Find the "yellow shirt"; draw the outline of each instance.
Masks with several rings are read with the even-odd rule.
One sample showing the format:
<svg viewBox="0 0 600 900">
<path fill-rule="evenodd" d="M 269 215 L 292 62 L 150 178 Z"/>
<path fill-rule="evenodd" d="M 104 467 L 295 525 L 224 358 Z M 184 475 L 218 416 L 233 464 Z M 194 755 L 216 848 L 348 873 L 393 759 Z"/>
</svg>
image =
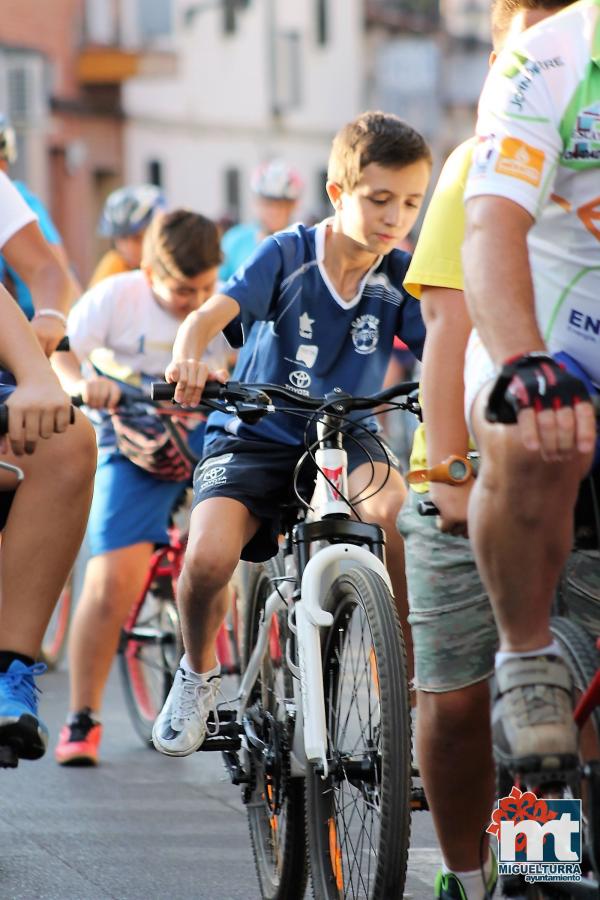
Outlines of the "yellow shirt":
<svg viewBox="0 0 600 900">
<path fill-rule="evenodd" d="M 110 276 L 130 271 L 130 268 L 116 250 L 111 249 L 100 259 L 93 273 L 88 285 L 88 289 L 100 281 Z"/>
<path fill-rule="evenodd" d="M 427 211 L 412 259 L 404 281 L 405 290 L 420 300 L 423 286 L 441 287 L 459 290 L 464 290 L 461 250 L 465 229 L 465 217 L 463 199 L 475 138 L 471 138 L 456 148 L 448 158 L 443 168 Z M 420 424 L 415 433 L 409 469 L 422 469 L 427 467 L 427 450 L 424 424 Z M 420 494 L 430 489 L 427 483 L 410 486 Z"/>
</svg>

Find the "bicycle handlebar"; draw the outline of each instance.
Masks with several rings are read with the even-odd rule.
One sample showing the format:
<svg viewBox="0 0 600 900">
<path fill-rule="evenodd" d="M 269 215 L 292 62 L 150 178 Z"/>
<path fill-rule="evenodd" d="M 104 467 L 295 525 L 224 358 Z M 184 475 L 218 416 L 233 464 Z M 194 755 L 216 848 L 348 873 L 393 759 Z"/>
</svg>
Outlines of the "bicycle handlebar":
<svg viewBox="0 0 600 900">
<path fill-rule="evenodd" d="M 207 382 L 200 403 L 204 400 L 218 400 L 235 405 L 239 401 L 246 406 L 254 404 L 256 411 L 271 412 L 267 407 L 271 404 L 271 398 L 278 398 L 308 410 L 321 410 L 336 413 L 345 413 L 352 410 L 362 410 L 372 408 L 391 401 L 396 397 L 408 396 L 418 389 L 418 382 L 404 382 L 381 391 L 369 397 L 358 398 L 336 389 L 324 397 L 317 398 L 300 395 L 289 389 L 278 385 L 263 383 L 246 384 L 239 382 L 228 382 L 224 384 L 217 382 Z M 172 400 L 176 387 L 175 383 L 157 382 L 151 384 L 151 396 L 153 400 Z M 411 409 L 419 402 L 409 398 L 406 403 L 406 408 Z"/>
</svg>

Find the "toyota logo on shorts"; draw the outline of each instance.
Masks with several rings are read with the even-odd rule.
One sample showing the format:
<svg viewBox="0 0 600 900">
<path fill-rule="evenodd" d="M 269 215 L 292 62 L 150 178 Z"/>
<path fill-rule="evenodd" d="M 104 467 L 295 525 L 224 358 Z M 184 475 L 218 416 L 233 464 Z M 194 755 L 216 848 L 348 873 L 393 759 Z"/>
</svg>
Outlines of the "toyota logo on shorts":
<svg viewBox="0 0 600 900">
<path fill-rule="evenodd" d="M 219 466 L 215 466 L 217 467 L 210 468 L 205 471 L 202 477 L 204 481 L 214 481 L 220 478 L 224 475 L 226 471 L 225 467 Z"/>
<path fill-rule="evenodd" d="M 289 380 L 296 388 L 305 389 L 309 387 L 311 383 L 311 377 L 308 372 L 301 370 L 294 370 L 289 375 Z"/>
</svg>

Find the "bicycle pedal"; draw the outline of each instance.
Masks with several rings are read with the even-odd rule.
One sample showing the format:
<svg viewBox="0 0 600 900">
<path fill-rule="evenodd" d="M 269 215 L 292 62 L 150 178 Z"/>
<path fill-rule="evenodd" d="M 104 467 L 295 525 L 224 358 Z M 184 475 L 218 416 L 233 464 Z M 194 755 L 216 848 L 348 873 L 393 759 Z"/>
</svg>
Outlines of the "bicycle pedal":
<svg viewBox="0 0 600 900">
<path fill-rule="evenodd" d="M 19 759 L 13 747 L 6 745 L 0 745 L 0 768 L 16 768 L 18 765 Z"/>
<path fill-rule="evenodd" d="M 239 734 L 232 735 L 224 733 L 220 733 L 216 735 L 206 737 L 202 745 L 198 748 L 198 752 L 215 752 L 236 751 L 241 749 L 241 739 Z"/>
<path fill-rule="evenodd" d="M 411 799 L 410 803 L 412 811 L 428 811 L 429 808 L 424 789 L 421 787 L 411 787 Z"/>
</svg>

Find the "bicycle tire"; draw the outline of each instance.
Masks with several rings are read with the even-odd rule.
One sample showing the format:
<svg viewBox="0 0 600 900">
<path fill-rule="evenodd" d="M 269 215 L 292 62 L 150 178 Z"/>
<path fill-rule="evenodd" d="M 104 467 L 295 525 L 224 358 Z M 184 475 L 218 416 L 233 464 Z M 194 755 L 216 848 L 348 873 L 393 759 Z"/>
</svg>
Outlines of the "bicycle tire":
<svg viewBox="0 0 600 900">
<path fill-rule="evenodd" d="M 584 691 L 600 666 L 600 655 L 597 650 L 594 641 L 585 629 L 575 621 L 562 617 L 552 617 L 550 625 L 551 631 L 560 644 L 562 649 L 564 658 L 570 670 L 576 691 Z M 594 726 L 597 737 L 600 743 L 600 708 L 596 707 L 590 715 L 590 720 Z"/>
<path fill-rule="evenodd" d="M 301 900 L 305 895 L 307 876 L 307 865 L 305 843 L 304 779 L 288 776 L 280 815 L 274 814 L 268 804 L 268 786 L 263 765 L 254 760 L 251 765 L 252 781 L 247 799 L 248 823 L 256 871 L 263 900 Z M 270 575 L 281 574 L 281 561 L 277 559 L 266 565 L 254 565 L 246 580 L 244 630 L 242 660 L 244 669 L 255 644 L 261 614 L 265 601 L 273 589 Z M 270 703 L 272 713 L 275 707 L 273 702 L 276 689 L 284 690 L 287 697 L 293 696 L 292 676 L 285 663 L 285 646 L 287 638 L 287 610 L 278 613 L 278 642 L 281 655 L 278 662 L 273 660 L 273 640 L 271 636 L 251 700 L 256 701 L 260 696 L 263 708 Z M 281 725 L 287 730 L 286 739 L 291 742 L 287 721 Z"/>
<path fill-rule="evenodd" d="M 325 780 L 313 765 L 309 767 L 306 780 L 306 818 L 311 878 L 315 900 L 337 900 L 360 897 L 364 900 L 399 900 L 404 894 L 410 835 L 411 780 L 411 722 L 405 646 L 393 598 L 382 579 L 374 572 L 361 568 L 352 570 L 336 578 L 322 606 L 334 616 L 333 625 L 322 634 L 322 658 L 328 741 L 328 758 L 332 770 Z M 350 654 L 355 634 L 366 652 L 364 636 L 369 640 L 368 661 L 364 665 L 374 684 L 373 699 L 370 687 L 357 682 L 351 686 L 348 714 L 343 728 L 350 730 L 350 716 L 362 727 L 361 717 L 357 711 L 366 691 L 369 723 L 369 740 L 351 773 L 350 756 L 356 757 L 357 741 L 349 754 L 344 751 L 343 734 L 338 734 L 337 723 L 343 716 L 342 702 L 345 685 L 345 653 Z M 364 840 L 354 849 L 349 832 L 355 812 L 359 821 L 378 818 L 379 832 L 376 844 L 369 837 L 368 852 L 363 861 Z M 343 804 L 347 797 L 354 806 L 346 824 Z M 369 779 L 361 779 L 361 765 L 370 758 Z M 356 634 L 353 624 L 362 619 L 361 633 Z M 357 675 L 360 661 L 349 676 Z M 362 817 L 359 806 L 361 799 L 365 813 Z M 334 774 L 334 759 L 340 760 Z"/>
<path fill-rule="evenodd" d="M 40 653 L 40 658 L 50 671 L 56 670 L 64 657 L 68 641 L 68 637 L 73 608 L 72 583 L 72 573 L 62 590 L 47 627 L 43 640 Z"/>
<path fill-rule="evenodd" d="M 119 655 L 119 668 L 127 708 L 133 727 L 145 746 L 152 747 L 152 727 L 163 706 L 171 687 L 174 675 L 183 652 L 183 646 L 176 604 L 172 596 L 155 595 L 150 589 L 134 609 L 123 631 Z M 167 578 L 161 586 L 164 590 Z"/>
</svg>

